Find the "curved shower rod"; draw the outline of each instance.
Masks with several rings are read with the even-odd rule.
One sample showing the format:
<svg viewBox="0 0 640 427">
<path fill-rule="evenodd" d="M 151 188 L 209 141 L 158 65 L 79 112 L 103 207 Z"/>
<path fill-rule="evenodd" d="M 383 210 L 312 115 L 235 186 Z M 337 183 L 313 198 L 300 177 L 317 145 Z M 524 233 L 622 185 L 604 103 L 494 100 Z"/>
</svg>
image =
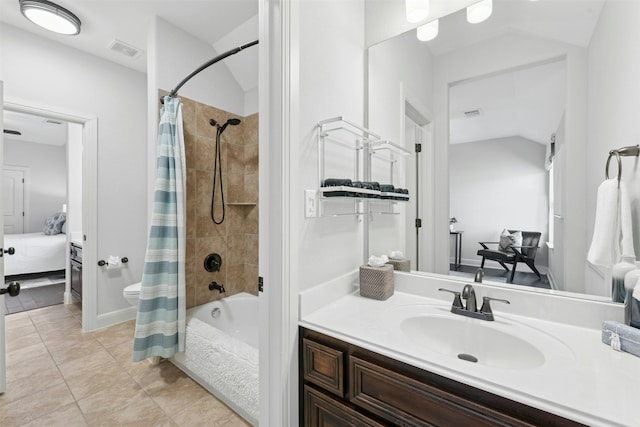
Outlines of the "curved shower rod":
<svg viewBox="0 0 640 427">
<path fill-rule="evenodd" d="M 230 50 L 214 58 L 203 64 L 191 73 L 180 82 L 168 95 L 172 97 L 176 97 L 179 89 L 193 77 L 205 69 L 218 62 L 243 50 L 250 47 L 258 44 L 260 40 L 256 40 L 246 44 Z"/>
</svg>

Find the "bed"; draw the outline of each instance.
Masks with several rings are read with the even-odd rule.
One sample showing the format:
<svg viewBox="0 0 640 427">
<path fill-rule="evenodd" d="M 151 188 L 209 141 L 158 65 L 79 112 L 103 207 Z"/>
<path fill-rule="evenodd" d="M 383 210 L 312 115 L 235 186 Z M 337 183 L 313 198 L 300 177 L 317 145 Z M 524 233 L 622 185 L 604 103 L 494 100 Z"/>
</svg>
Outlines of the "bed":
<svg viewBox="0 0 640 427">
<path fill-rule="evenodd" d="M 4 270 L 5 276 L 9 276 L 61 270 L 65 269 L 66 261 L 67 235 L 63 233 L 52 235 L 47 235 L 43 232 L 35 232 L 37 233 L 15 234 L 5 234 L 4 239 L 4 248 L 7 249 L 11 247 L 15 248 L 15 254 L 4 256 Z"/>
</svg>

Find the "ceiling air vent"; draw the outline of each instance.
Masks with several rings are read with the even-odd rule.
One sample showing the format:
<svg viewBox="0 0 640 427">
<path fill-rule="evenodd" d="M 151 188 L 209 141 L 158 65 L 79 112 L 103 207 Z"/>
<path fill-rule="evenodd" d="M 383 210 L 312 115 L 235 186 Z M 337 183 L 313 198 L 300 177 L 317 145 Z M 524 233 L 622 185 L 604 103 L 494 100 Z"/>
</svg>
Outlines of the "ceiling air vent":
<svg viewBox="0 0 640 427">
<path fill-rule="evenodd" d="M 472 118 L 477 117 L 481 115 L 481 110 L 479 109 L 474 109 L 472 110 L 464 111 L 463 113 L 466 118 Z"/>
<path fill-rule="evenodd" d="M 116 39 L 115 39 L 109 44 L 108 48 L 114 51 L 124 55 L 131 58 L 135 58 L 139 56 L 142 50 L 135 47 L 126 43 Z"/>
</svg>

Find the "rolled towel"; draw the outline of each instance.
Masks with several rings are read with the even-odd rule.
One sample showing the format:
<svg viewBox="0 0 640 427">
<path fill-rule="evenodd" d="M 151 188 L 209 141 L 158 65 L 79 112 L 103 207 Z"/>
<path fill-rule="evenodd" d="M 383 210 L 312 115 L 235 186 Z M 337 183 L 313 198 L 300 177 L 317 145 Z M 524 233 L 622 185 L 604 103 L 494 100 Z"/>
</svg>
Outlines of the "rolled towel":
<svg viewBox="0 0 640 427">
<path fill-rule="evenodd" d="M 619 260 L 622 254 L 634 254 L 630 203 L 625 183 L 616 179 L 607 179 L 598 187 L 595 220 L 593 236 L 587 259 L 592 264 L 606 267 L 610 267 Z"/>
<path fill-rule="evenodd" d="M 393 185 L 387 184 L 380 184 L 380 191 L 383 192 L 393 192 L 395 191 L 395 187 Z"/>
<path fill-rule="evenodd" d="M 640 329 L 629 326 L 613 321 L 604 321 L 602 329 L 602 342 L 611 346 L 614 350 L 627 352 L 636 356 L 640 356 Z"/>
<path fill-rule="evenodd" d="M 350 179 L 326 178 L 323 182 L 322 186 L 326 187 L 335 186 L 351 186 L 352 184 L 352 180 Z"/>
</svg>

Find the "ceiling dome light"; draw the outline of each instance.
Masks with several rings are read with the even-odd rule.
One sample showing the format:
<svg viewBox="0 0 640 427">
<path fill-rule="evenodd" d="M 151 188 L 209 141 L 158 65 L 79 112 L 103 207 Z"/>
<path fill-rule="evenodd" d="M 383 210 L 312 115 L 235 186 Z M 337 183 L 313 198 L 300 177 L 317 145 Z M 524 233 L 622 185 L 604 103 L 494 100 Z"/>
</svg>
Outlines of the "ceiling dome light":
<svg viewBox="0 0 640 427">
<path fill-rule="evenodd" d="M 426 41 L 430 41 L 434 39 L 438 35 L 439 29 L 439 20 L 437 19 L 417 28 L 417 36 L 418 40 L 426 42 Z"/>
<path fill-rule="evenodd" d="M 76 35 L 80 33 L 81 22 L 78 17 L 66 9 L 54 3 L 44 0 L 20 0 L 20 9 L 22 14 L 29 20 L 35 24 L 50 31 L 66 35 Z"/>
<path fill-rule="evenodd" d="M 408 22 L 413 23 L 419 22 L 427 18 L 429 14 L 429 0 L 405 0 L 406 12 L 406 18 Z"/>
<path fill-rule="evenodd" d="M 488 18 L 492 13 L 492 0 L 483 0 L 479 2 L 467 7 L 466 11 L 467 15 L 467 21 L 473 24 L 482 22 Z"/>
</svg>

